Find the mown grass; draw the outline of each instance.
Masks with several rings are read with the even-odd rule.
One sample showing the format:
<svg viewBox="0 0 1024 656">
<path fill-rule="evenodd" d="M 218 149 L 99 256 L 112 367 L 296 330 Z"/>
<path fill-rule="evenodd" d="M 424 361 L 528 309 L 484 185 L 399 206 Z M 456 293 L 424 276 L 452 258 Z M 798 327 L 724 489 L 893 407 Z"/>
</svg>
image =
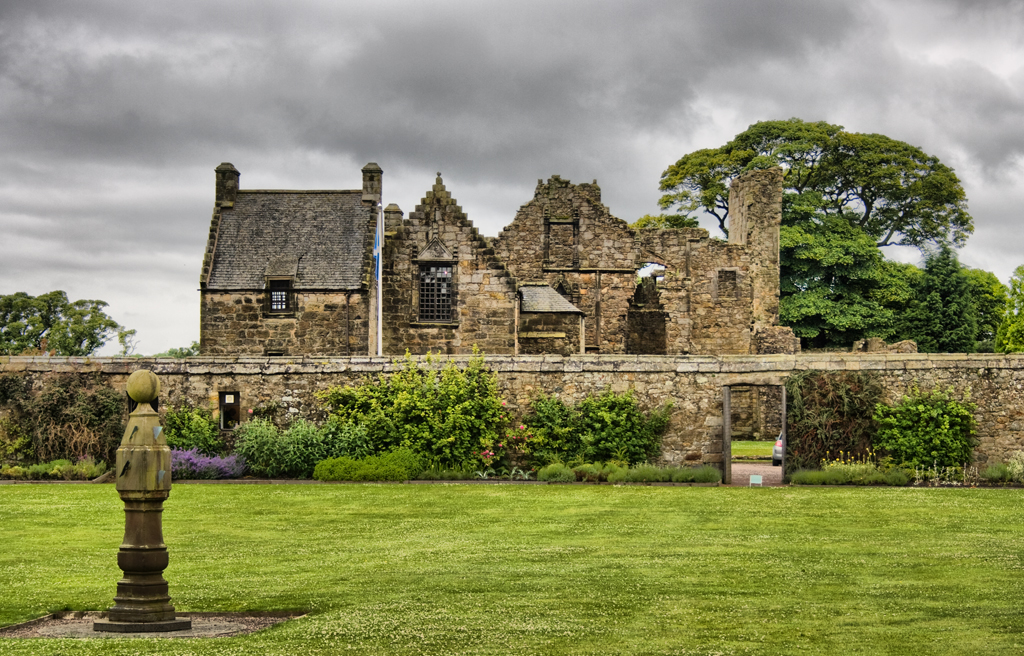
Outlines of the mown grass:
<svg viewBox="0 0 1024 656">
<path fill-rule="evenodd" d="M 769 458 L 771 457 L 774 441 L 732 441 L 732 456 L 759 456 Z"/>
<path fill-rule="evenodd" d="M 1014 490 L 921 489 L 667 488 L 662 487 L 397 485 L 280 486 L 178 485 L 163 513 L 172 562 L 166 574 L 179 611 L 308 610 L 310 615 L 249 636 L 212 640 L 0 640 L 1 654 L 1017 654 L 1024 652 L 1023 568 L 1024 504 Z M 0 626 L 59 610 L 109 608 L 119 574 L 114 557 L 123 532 L 121 505 L 111 486 L 1 486 L 0 491 Z"/>
</svg>

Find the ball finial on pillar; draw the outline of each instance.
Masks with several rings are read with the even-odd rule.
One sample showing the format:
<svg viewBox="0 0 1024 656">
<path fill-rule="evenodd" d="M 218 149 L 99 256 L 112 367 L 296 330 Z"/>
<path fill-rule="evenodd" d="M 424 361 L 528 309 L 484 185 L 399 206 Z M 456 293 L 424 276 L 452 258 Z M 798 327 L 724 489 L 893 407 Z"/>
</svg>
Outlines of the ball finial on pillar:
<svg viewBox="0 0 1024 656">
<path fill-rule="evenodd" d="M 136 403 L 143 404 L 151 403 L 158 397 L 160 390 L 160 386 L 158 378 L 152 371 L 146 370 L 137 370 L 129 376 L 127 383 L 127 393 Z"/>
</svg>

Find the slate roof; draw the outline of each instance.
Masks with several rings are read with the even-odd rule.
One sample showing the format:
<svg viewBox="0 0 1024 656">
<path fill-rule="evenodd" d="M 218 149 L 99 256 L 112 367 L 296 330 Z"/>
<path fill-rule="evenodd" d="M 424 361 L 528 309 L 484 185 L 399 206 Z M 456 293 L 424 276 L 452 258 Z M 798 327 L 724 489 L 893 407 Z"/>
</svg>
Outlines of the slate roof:
<svg viewBox="0 0 1024 656">
<path fill-rule="evenodd" d="M 369 259 L 368 246 L 372 246 L 372 219 L 369 209 L 363 205 L 361 191 L 279 191 L 239 190 L 233 208 L 223 208 L 207 289 L 263 289 L 266 275 L 295 275 L 293 289 L 359 290 L 362 284 L 364 269 Z"/>
<path fill-rule="evenodd" d="M 520 286 L 519 292 L 521 297 L 520 311 L 538 313 L 571 313 L 582 314 L 584 313 L 548 285 L 526 285 Z"/>
</svg>

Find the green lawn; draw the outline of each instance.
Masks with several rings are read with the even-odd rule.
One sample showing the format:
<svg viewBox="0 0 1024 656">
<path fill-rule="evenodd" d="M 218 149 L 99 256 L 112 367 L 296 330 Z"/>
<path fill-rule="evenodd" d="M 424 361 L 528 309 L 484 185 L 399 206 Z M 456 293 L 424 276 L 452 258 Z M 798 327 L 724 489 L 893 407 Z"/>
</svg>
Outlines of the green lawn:
<svg viewBox="0 0 1024 656">
<path fill-rule="evenodd" d="M 732 456 L 761 456 L 771 458 L 774 441 L 732 441 Z"/>
<path fill-rule="evenodd" d="M 177 485 L 166 505 L 164 528 L 172 559 L 166 575 L 179 611 L 308 610 L 310 615 L 250 636 L 215 640 L 0 640 L 0 654 L 842 654 L 1024 654 L 1024 503 L 1018 490 L 909 489 L 679 488 L 664 487 L 407 485 L 260 486 Z M 26 620 L 56 609 L 109 608 L 119 574 L 114 557 L 123 532 L 121 505 L 111 486 L 21 486 L 0 486 L 0 625 Z"/>
</svg>

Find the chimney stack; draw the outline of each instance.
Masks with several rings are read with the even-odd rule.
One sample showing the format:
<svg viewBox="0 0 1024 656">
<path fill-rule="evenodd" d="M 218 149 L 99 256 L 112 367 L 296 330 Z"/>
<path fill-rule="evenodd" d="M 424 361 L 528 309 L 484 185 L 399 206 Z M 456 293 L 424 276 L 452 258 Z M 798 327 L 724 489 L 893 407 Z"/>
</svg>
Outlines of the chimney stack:
<svg viewBox="0 0 1024 656">
<path fill-rule="evenodd" d="M 216 181 L 215 186 L 215 200 L 219 206 L 232 208 L 236 200 L 239 184 L 240 173 L 230 162 L 224 162 L 215 168 Z"/>
<path fill-rule="evenodd" d="M 382 170 L 376 162 L 371 162 L 362 168 L 363 183 L 362 192 L 362 203 L 375 207 L 381 202 L 382 194 Z"/>
</svg>

